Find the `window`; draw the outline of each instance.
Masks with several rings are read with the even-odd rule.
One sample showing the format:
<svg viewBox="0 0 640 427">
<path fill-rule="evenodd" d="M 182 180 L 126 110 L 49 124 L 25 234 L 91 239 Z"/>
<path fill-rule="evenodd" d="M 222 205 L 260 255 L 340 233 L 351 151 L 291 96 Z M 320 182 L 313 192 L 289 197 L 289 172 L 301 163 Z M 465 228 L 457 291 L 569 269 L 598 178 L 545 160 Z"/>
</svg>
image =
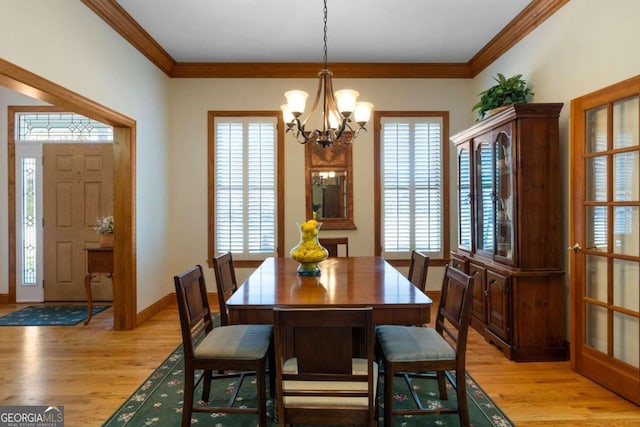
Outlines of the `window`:
<svg viewBox="0 0 640 427">
<path fill-rule="evenodd" d="M 21 180 L 18 187 L 21 188 L 21 220 L 22 226 L 21 233 L 22 264 L 21 268 L 23 285 L 36 285 L 37 257 L 37 242 L 36 237 L 37 233 L 36 218 L 37 220 L 36 189 L 36 157 L 24 157 L 21 160 L 20 170 Z"/>
<path fill-rule="evenodd" d="M 390 113 L 376 113 L 376 157 L 379 162 L 379 171 L 376 175 L 376 191 L 380 194 L 378 210 L 380 219 L 376 225 L 378 248 L 375 253 L 390 259 L 408 259 L 412 249 L 421 250 L 433 259 L 443 259 L 447 256 L 449 244 L 448 216 L 446 207 L 448 203 L 448 169 L 448 144 L 443 136 L 448 135 L 448 114 L 444 112 L 424 113 Z"/>
<path fill-rule="evenodd" d="M 210 159 L 209 163 L 210 207 L 209 260 L 217 254 L 229 251 L 234 254 L 234 260 L 242 261 L 261 260 L 270 256 L 277 256 L 282 246 L 282 238 L 278 237 L 281 229 L 282 213 L 281 205 L 282 195 L 280 154 L 283 137 L 278 113 L 223 113 L 209 112 L 209 121 Z"/>
<path fill-rule="evenodd" d="M 22 142 L 31 141 L 50 141 L 99 142 L 106 141 L 111 142 L 113 139 L 113 128 L 110 126 L 78 114 L 64 112 L 60 113 L 44 112 L 35 112 L 31 113 L 19 113 L 16 139 Z"/>
</svg>

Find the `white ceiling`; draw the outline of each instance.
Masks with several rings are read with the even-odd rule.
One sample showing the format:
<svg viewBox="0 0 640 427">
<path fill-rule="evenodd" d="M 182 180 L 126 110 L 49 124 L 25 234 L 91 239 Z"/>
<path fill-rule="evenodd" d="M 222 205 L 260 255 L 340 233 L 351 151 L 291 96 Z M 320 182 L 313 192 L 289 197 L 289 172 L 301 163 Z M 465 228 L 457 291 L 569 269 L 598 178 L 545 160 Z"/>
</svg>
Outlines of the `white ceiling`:
<svg viewBox="0 0 640 427">
<path fill-rule="evenodd" d="M 116 0 L 177 62 L 321 62 L 323 58 L 323 0 Z M 530 0 L 328 0 L 328 62 L 444 63 L 466 63 L 532 1 Z"/>
</svg>

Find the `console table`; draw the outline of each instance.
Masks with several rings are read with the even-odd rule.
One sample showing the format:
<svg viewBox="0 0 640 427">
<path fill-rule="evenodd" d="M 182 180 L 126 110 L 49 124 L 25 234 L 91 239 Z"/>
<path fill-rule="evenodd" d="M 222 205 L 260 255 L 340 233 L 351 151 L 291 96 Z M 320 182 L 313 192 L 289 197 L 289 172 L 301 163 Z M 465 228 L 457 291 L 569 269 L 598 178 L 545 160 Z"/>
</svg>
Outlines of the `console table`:
<svg viewBox="0 0 640 427">
<path fill-rule="evenodd" d="M 84 283 L 88 304 L 88 317 L 84 322 L 85 326 L 89 323 L 92 317 L 92 311 L 93 307 L 92 300 L 91 282 L 94 277 L 97 277 L 102 274 L 111 279 L 113 275 L 113 247 L 98 247 L 96 248 L 86 248 L 87 256 L 87 273 L 85 277 Z"/>
</svg>

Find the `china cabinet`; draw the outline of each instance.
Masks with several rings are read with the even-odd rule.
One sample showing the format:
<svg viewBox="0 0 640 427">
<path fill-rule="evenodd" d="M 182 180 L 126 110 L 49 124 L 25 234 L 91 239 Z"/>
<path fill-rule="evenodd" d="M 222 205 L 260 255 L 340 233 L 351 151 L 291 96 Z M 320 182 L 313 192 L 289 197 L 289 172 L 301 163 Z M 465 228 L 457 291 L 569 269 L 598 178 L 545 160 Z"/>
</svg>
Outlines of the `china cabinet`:
<svg viewBox="0 0 640 427">
<path fill-rule="evenodd" d="M 562 360 L 567 358 L 567 344 L 565 338 L 565 306 L 561 212 L 561 186 L 558 119 L 562 103 L 512 105 L 451 138 L 457 149 L 458 219 L 458 245 L 452 252 L 452 264 L 474 277 L 472 324 L 486 339 L 499 347 L 508 358 L 519 361 Z"/>
</svg>

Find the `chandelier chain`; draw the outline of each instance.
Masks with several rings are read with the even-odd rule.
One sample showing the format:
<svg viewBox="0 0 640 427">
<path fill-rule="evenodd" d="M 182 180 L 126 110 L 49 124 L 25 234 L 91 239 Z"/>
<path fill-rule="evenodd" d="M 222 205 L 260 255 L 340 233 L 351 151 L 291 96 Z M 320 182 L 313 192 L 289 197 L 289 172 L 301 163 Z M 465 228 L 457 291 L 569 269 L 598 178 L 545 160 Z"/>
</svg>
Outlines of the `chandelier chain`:
<svg viewBox="0 0 640 427">
<path fill-rule="evenodd" d="M 324 39 L 323 37 L 324 45 L 324 68 L 327 68 L 327 57 L 328 59 L 327 50 L 327 16 L 328 12 L 327 5 L 327 0 L 324 0 L 324 7 L 323 11 L 324 15 Z"/>
</svg>

